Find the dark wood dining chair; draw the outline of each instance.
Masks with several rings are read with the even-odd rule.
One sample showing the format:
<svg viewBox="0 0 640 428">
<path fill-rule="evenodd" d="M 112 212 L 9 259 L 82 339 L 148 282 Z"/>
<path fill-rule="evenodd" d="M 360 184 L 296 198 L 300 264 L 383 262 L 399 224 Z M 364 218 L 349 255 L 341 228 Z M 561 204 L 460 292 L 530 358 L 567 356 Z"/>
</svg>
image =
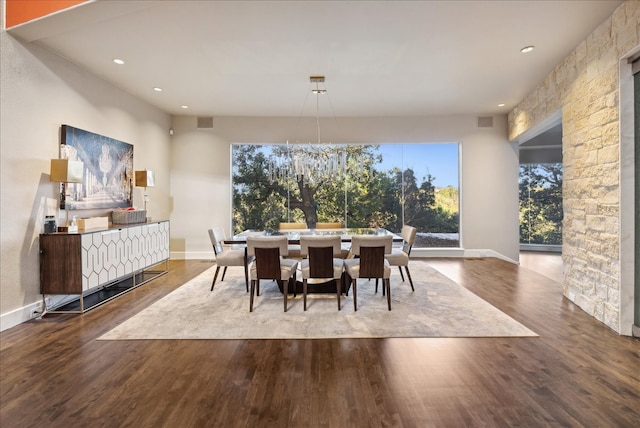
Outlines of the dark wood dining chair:
<svg viewBox="0 0 640 428">
<path fill-rule="evenodd" d="M 386 292 L 388 308 L 391 311 L 390 281 L 390 276 L 391 270 L 389 262 L 385 258 L 385 254 L 391 253 L 392 247 L 392 236 L 363 236 L 355 235 L 352 239 L 352 244 L 351 251 L 355 258 L 344 260 L 345 271 L 349 278 L 353 289 L 354 311 L 357 311 L 357 280 L 361 278 L 374 279 L 382 279 Z"/>
<path fill-rule="evenodd" d="M 304 310 L 307 311 L 307 300 L 308 280 L 331 281 L 335 283 L 338 310 L 342 309 L 340 301 L 342 291 L 343 261 L 340 257 L 341 253 L 341 238 L 338 234 L 334 236 L 300 236 L 301 252 L 301 256 L 305 257 L 301 262 L 301 270 L 303 281 L 303 294 Z"/>
<path fill-rule="evenodd" d="M 254 294 L 259 295 L 260 280 L 267 279 L 276 281 L 282 290 L 284 297 L 284 312 L 288 311 L 287 310 L 289 288 L 293 287 L 295 297 L 295 288 L 296 272 L 298 261 L 285 258 L 288 253 L 288 240 L 286 236 L 257 236 L 255 237 L 247 237 L 247 255 L 254 258 L 249 270 L 251 283 L 250 292 L 250 312 L 253 312 Z"/>
</svg>

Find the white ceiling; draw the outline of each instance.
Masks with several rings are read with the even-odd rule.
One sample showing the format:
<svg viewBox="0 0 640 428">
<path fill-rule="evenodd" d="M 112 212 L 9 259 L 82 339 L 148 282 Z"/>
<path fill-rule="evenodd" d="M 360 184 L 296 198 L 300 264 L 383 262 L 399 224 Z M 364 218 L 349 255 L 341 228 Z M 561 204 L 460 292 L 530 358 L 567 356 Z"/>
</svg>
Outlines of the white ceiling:
<svg viewBox="0 0 640 428">
<path fill-rule="evenodd" d="M 325 75 L 329 97 L 321 99 L 320 116 L 410 116 L 452 114 L 506 114 L 554 69 L 577 45 L 615 10 L 621 0 L 519 1 L 133 1 L 100 0 L 11 29 L 12 35 L 45 46 L 85 69 L 170 114 L 206 116 L 315 116 L 317 100 L 310 93 L 309 75 Z M 536 50 L 524 55 L 519 49 L 532 44 Z M 114 65 L 112 58 L 123 58 L 125 65 Z M 155 86 L 163 88 L 162 92 L 152 91 Z"/>
</svg>

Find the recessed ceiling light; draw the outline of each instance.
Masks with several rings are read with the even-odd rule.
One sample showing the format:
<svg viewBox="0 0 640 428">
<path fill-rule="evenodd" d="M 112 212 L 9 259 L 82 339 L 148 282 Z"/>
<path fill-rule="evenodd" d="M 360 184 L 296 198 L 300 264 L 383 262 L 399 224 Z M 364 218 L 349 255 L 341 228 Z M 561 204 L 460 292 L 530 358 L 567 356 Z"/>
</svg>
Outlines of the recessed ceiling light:
<svg viewBox="0 0 640 428">
<path fill-rule="evenodd" d="M 123 65 L 124 63 L 123 59 L 115 58 L 114 57 L 113 62 L 119 65 Z"/>
<path fill-rule="evenodd" d="M 162 88 L 158 87 L 154 87 L 153 90 L 159 92 L 163 91 L 162 90 Z"/>
<path fill-rule="evenodd" d="M 181 108 L 183 109 L 187 109 L 190 107 L 186 105 L 182 105 Z"/>
<path fill-rule="evenodd" d="M 498 107 L 503 107 L 506 105 L 504 103 L 500 103 L 499 105 L 498 103 Z"/>
<path fill-rule="evenodd" d="M 534 46 L 527 46 L 523 48 L 520 51 L 523 53 L 527 53 L 531 52 L 534 48 Z"/>
</svg>

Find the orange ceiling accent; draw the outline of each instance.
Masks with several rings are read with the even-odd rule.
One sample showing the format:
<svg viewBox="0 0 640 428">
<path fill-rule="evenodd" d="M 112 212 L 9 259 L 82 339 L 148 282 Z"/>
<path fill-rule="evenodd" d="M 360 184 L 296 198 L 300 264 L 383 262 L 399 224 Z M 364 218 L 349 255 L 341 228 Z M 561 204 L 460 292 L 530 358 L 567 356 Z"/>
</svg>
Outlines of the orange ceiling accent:
<svg viewBox="0 0 640 428">
<path fill-rule="evenodd" d="M 6 0 L 6 28 L 8 28 L 33 20 L 87 1 L 88 0 Z"/>
</svg>

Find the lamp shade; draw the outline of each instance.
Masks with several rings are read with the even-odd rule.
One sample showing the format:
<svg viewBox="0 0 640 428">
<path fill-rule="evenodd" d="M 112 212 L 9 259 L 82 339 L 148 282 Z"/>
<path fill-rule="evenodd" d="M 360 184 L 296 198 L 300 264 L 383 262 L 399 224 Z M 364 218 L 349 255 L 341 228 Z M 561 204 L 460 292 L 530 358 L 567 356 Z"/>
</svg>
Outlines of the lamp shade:
<svg viewBox="0 0 640 428">
<path fill-rule="evenodd" d="M 144 170 L 142 171 L 135 171 L 135 187 L 154 187 L 155 184 L 153 171 Z"/>
<path fill-rule="evenodd" d="M 75 183 L 83 183 L 83 163 L 79 161 L 64 159 L 51 159 L 50 176 L 50 181 L 54 182 Z"/>
</svg>

